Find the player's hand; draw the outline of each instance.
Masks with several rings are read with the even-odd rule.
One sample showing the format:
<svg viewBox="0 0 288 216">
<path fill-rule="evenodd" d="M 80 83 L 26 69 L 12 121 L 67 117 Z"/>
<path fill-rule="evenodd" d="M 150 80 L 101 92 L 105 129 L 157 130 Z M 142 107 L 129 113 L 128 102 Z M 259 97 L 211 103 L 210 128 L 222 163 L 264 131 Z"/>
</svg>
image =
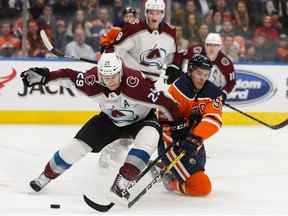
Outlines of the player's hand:
<svg viewBox="0 0 288 216">
<path fill-rule="evenodd" d="M 27 70 L 23 72 L 22 72 L 20 76 L 25 86 L 31 87 L 32 86 L 39 84 L 44 85 L 47 83 L 49 74 L 49 69 L 47 68 L 43 68 L 33 67 L 35 68 L 30 68 Z"/>
<path fill-rule="evenodd" d="M 175 65 L 171 65 L 167 66 L 165 74 L 168 78 L 167 79 L 167 84 L 171 84 L 183 74 L 183 72 Z"/>
<path fill-rule="evenodd" d="M 224 104 L 226 100 L 227 96 L 227 94 L 226 93 L 222 91 L 219 97 L 220 101 L 221 99 L 222 104 Z"/>
<path fill-rule="evenodd" d="M 203 144 L 203 139 L 201 137 L 194 135 L 190 133 L 191 134 L 188 134 L 185 140 L 189 142 L 189 143 L 193 145 L 200 146 Z"/>
<path fill-rule="evenodd" d="M 188 124 L 186 120 L 183 119 L 173 122 L 171 126 L 170 125 L 171 132 L 171 136 L 174 142 L 176 142 L 180 140 L 184 140 L 186 137 L 189 131 Z"/>
<path fill-rule="evenodd" d="M 186 139 L 182 140 L 180 140 L 177 144 L 178 148 L 179 146 L 179 151 L 181 151 L 185 150 L 188 157 L 195 155 L 196 155 L 203 145 L 203 139 L 200 137 L 194 135 L 190 133 L 186 137 Z"/>
<path fill-rule="evenodd" d="M 190 113 L 188 120 L 189 118 L 189 127 L 192 128 L 196 127 L 201 120 L 203 115 L 203 111 L 202 113 L 200 106 L 198 106 L 194 107 L 191 111 L 191 115 Z"/>
</svg>

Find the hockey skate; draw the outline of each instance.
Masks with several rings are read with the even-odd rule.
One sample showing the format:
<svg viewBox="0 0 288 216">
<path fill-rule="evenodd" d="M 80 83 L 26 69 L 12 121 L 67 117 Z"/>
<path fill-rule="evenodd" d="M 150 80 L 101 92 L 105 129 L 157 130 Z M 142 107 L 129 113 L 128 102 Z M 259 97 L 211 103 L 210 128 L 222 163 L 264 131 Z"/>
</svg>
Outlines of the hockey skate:
<svg viewBox="0 0 288 216">
<path fill-rule="evenodd" d="M 127 189 L 129 185 L 130 181 L 124 178 L 121 174 L 117 174 L 117 175 L 112 186 L 110 190 L 110 195 L 109 193 L 108 198 L 112 201 L 116 203 L 123 204 L 127 204 L 127 202 L 130 196 L 130 194 L 127 190 Z"/>
<path fill-rule="evenodd" d="M 31 188 L 36 192 L 38 192 L 44 188 L 51 180 L 51 179 L 45 176 L 43 172 L 40 176 L 31 181 L 30 180 L 30 184 L 29 182 Z"/>
<path fill-rule="evenodd" d="M 176 177 L 172 172 L 168 171 L 168 172 L 163 173 L 162 177 L 162 181 L 163 185 L 168 191 L 172 191 L 175 190 L 175 186 L 174 185 L 177 181 Z"/>
<path fill-rule="evenodd" d="M 165 169 L 165 165 L 160 161 L 161 162 L 157 162 L 157 164 L 156 164 L 152 167 L 151 168 L 150 172 L 153 179 L 157 177 L 158 175 L 162 175 Z M 149 161 L 149 164 L 153 162 L 151 161 Z"/>
</svg>

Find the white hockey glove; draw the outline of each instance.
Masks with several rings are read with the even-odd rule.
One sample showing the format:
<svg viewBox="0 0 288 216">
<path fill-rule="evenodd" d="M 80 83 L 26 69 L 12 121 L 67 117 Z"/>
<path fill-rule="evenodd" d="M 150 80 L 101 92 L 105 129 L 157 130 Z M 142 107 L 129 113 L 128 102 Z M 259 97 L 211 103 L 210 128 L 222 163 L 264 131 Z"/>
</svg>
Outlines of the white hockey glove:
<svg viewBox="0 0 288 216">
<path fill-rule="evenodd" d="M 26 86 L 30 87 L 38 84 L 43 85 L 44 85 L 47 83 L 49 74 L 49 69 L 47 68 L 43 68 L 33 67 L 35 68 L 30 68 L 27 70 L 23 72 L 22 72 L 20 76 L 25 86 Z"/>
</svg>

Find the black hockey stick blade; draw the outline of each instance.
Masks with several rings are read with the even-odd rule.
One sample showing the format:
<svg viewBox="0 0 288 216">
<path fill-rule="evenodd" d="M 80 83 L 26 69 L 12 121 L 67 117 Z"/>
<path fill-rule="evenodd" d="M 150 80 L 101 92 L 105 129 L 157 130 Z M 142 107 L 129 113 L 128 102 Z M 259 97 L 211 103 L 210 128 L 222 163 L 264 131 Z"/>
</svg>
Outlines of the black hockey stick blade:
<svg viewBox="0 0 288 216">
<path fill-rule="evenodd" d="M 86 204 L 95 210 L 101 212 L 106 212 L 110 210 L 114 205 L 114 203 L 112 202 L 109 204 L 105 205 L 99 204 L 94 202 L 90 199 L 84 194 L 83 197 Z"/>
<path fill-rule="evenodd" d="M 286 119 L 286 120 L 276 125 L 271 126 L 272 129 L 279 129 L 285 127 L 287 124 L 288 126 L 288 119 Z"/>
</svg>

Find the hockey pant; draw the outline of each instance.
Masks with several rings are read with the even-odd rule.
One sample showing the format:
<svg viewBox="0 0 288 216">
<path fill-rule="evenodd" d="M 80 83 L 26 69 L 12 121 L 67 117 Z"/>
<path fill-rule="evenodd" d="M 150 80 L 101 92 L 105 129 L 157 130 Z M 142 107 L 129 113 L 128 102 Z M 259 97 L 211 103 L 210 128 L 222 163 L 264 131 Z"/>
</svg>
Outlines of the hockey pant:
<svg viewBox="0 0 288 216">
<path fill-rule="evenodd" d="M 171 170 L 172 173 L 175 178 L 171 179 L 168 184 L 169 184 L 169 189 L 172 190 L 177 191 L 184 194 L 192 196 L 205 196 L 211 192 L 211 183 L 209 177 L 204 173 L 206 160 L 206 154 L 205 150 L 204 145 L 198 146 L 191 144 L 191 148 L 189 150 L 181 160 L 177 162 Z M 171 150 L 167 152 L 167 154 L 163 157 L 162 162 L 167 165 L 173 160 L 180 154 L 181 150 L 178 146 L 174 146 Z M 168 146 L 167 142 L 162 142 L 157 148 L 160 155 Z"/>
</svg>

